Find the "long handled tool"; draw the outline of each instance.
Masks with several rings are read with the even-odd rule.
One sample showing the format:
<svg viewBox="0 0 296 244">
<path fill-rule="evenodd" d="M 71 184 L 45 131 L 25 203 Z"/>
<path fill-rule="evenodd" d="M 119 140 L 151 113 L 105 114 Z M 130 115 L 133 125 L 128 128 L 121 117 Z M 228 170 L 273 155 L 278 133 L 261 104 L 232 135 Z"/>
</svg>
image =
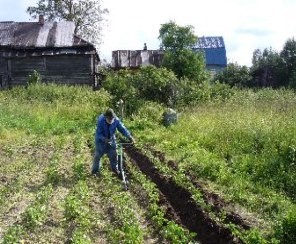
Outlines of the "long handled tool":
<svg viewBox="0 0 296 244">
<path fill-rule="evenodd" d="M 118 163 L 118 166 L 121 176 L 124 190 L 128 190 L 128 179 L 127 181 L 125 173 L 124 168 L 124 163 L 123 150 L 123 146 L 126 145 L 130 145 L 134 143 L 118 143 L 117 146 Z"/>
</svg>

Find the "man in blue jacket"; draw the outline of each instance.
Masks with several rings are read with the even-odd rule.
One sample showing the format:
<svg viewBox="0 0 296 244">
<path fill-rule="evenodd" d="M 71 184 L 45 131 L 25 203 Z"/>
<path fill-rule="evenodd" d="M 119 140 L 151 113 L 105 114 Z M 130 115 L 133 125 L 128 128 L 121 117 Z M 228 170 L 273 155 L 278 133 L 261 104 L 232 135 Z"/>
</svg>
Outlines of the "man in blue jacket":
<svg viewBox="0 0 296 244">
<path fill-rule="evenodd" d="M 120 173 L 118 169 L 117 157 L 116 146 L 116 139 L 115 135 L 116 129 L 124 136 L 134 143 L 134 139 L 130 133 L 121 121 L 117 117 L 112 108 L 108 108 L 105 113 L 99 116 L 97 122 L 97 126 L 95 136 L 95 154 L 91 174 L 96 175 L 100 173 L 101 159 L 104 154 L 107 154 L 108 158 L 109 158 L 112 171 L 119 176 Z"/>
</svg>

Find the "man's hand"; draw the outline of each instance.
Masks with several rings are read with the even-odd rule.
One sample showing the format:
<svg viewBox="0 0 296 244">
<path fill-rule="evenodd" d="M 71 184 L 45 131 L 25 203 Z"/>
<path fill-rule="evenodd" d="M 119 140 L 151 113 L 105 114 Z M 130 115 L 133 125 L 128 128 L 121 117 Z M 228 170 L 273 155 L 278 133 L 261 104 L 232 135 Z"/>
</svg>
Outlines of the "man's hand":
<svg viewBox="0 0 296 244">
<path fill-rule="evenodd" d="M 113 140 L 112 139 L 105 138 L 105 143 L 109 143 Z"/>
</svg>

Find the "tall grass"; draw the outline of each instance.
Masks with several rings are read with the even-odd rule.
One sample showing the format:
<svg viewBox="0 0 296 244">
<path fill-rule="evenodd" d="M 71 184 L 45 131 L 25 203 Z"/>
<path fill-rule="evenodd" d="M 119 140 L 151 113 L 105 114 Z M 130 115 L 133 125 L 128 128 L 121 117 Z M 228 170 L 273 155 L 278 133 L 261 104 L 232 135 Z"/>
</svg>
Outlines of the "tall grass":
<svg viewBox="0 0 296 244">
<path fill-rule="evenodd" d="M 278 234 L 278 228 L 284 223 L 290 222 L 285 219 L 291 212 L 295 212 L 296 188 L 296 94 L 289 90 L 276 90 L 266 89 L 257 91 L 248 90 L 236 91 L 234 95 L 227 100 L 218 100 L 201 103 L 196 106 L 187 108 L 179 114 L 179 123 L 168 128 L 156 123 L 146 129 L 140 128 L 137 132 L 140 140 L 154 144 L 177 162 L 180 170 L 196 175 L 213 189 L 223 194 L 225 198 L 234 203 L 238 203 L 248 211 L 259 215 L 258 222 L 264 226 L 262 233 L 271 239 Z"/>
<path fill-rule="evenodd" d="M 31 84 L 25 89 L 22 87 L 16 87 L 11 90 L 0 92 L 0 134 L 6 134 L 7 130 L 16 132 L 22 131 L 28 134 L 38 134 L 49 135 L 65 133 L 75 133 L 79 130 L 84 130 L 93 129 L 95 122 L 95 117 L 100 113 L 105 110 L 109 103 L 110 96 L 106 91 L 102 90 L 94 92 L 88 87 L 78 87 L 60 86 L 53 84 L 46 85 L 38 84 Z"/>
</svg>

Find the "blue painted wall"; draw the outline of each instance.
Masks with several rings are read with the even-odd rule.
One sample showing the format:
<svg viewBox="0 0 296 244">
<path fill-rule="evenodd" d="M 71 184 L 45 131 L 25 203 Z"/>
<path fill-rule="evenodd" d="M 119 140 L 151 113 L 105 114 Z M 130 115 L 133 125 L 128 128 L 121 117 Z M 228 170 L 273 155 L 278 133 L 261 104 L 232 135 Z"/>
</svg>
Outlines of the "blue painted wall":
<svg viewBox="0 0 296 244">
<path fill-rule="evenodd" d="M 212 70 L 214 66 L 218 68 L 217 69 L 226 67 L 227 65 L 227 59 L 225 46 L 224 42 L 223 37 L 219 36 L 217 37 L 204 37 L 198 38 L 198 41 L 196 45 L 193 49 L 193 50 L 204 53 L 205 58 L 205 62 L 207 67 L 211 67 Z"/>
</svg>

